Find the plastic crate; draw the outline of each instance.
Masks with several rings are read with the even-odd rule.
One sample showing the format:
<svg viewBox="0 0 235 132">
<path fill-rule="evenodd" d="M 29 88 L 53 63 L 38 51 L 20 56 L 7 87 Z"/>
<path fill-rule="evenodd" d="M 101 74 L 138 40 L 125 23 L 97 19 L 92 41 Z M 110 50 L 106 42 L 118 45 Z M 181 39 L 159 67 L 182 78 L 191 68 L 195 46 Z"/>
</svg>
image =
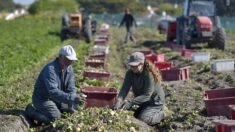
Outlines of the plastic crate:
<svg viewBox="0 0 235 132">
<path fill-rule="evenodd" d="M 228 108 L 229 106 L 230 114 L 230 119 L 235 120 L 235 105 L 229 105 Z"/>
<path fill-rule="evenodd" d="M 109 72 L 104 70 L 102 71 L 92 71 L 88 69 L 87 69 L 85 70 L 84 71 L 83 76 L 88 78 L 91 79 L 95 79 L 105 81 L 109 81 L 110 77 L 110 73 Z"/>
<path fill-rule="evenodd" d="M 106 45 L 107 44 L 107 40 L 105 39 L 95 39 L 95 43 L 94 41 L 95 45 Z"/>
<path fill-rule="evenodd" d="M 185 66 L 187 67 L 178 68 L 167 70 L 161 70 L 161 74 L 163 81 L 172 81 L 185 80 L 189 78 L 189 66 Z"/>
<path fill-rule="evenodd" d="M 208 116 L 220 116 L 218 115 L 228 116 L 228 117 L 230 116 L 230 112 L 229 105 L 235 105 L 235 88 L 229 88 L 227 89 L 222 89 L 206 90 L 204 93 L 204 101 Z"/>
<path fill-rule="evenodd" d="M 89 57 L 94 58 L 106 58 L 106 54 L 103 52 L 99 53 L 95 53 L 90 55 Z"/>
<path fill-rule="evenodd" d="M 216 132 L 234 132 L 235 130 L 235 120 L 216 120 L 215 122 L 214 120 Z"/>
<path fill-rule="evenodd" d="M 215 60 L 211 62 L 211 70 L 214 72 L 223 72 L 230 71 L 234 71 L 234 60 L 232 59 L 225 59 L 221 60 Z"/>
<path fill-rule="evenodd" d="M 95 45 L 93 48 L 95 53 L 103 53 L 108 54 L 109 52 L 109 46 L 107 46 Z"/>
<path fill-rule="evenodd" d="M 81 86 L 80 91 L 81 89 L 81 92 L 87 95 L 86 100 L 85 107 L 107 107 L 111 108 L 116 102 L 116 97 L 118 92 L 117 91 L 115 88 L 97 87 L 91 86 Z"/>
<path fill-rule="evenodd" d="M 156 62 L 164 62 L 164 54 L 149 54 L 145 56 L 146 58 L 147 59 L 153 63 Z"/>
<path fill-rule="evenodd" d="M 108 35 L 109 34 L 109 30 L 105 28 L 101 28 L 98 32 L 99 35 Z"/>
<path fill-rule="evenodd" d="M 145 56 L 152 53 L 151 52 L 150 50 L 145 50 L 143 51 L 138 51 L 144 54 Z"/>
<path fill-rule="evenodd" d="M 173 66 L 173 62 L 155 62 L 154 65 L 155 63 L 155 67 L 156 67 L 160 70 L 168 70 L 172 68 Z"/>
<path fill-rule="evenodd" d="M 183 49 L 181 52 L 181 56 L 188 57 L 192 57 L 193 51 L 188 49 Z"/>
<path fill-rule="evenodd" d="M 97 35 L 96 38 L 100 39 L 104 39 L 108 41 L 109 39 L 109 35 L 102 34 L 104 35 L 100 34 L 102 35 Z"/>
<path fill-rule="evenodd" d="M 222 88 L 224 89 L 219 88 L 221 89 L 206 90 L 204 93 L 204 97 L 208 99 L 222 98 L 227 97 L 235 97 L 235 88 Z"/>
<path fill-rule="evenodd" d="M 193 53 L 192 56 L 192 61 L 195 62 L 208 62 L 210 59 L 210 53 L 200 52 L 196 52 L 198 53 Z"/>
<path fill-rule="evenodd" d="M 86 66 L 95 67 L 105 67 L 105 61 L 104 60 L 94 59 L 87 59 L 85 62 Z"/>
<path fill-rule="evenodd" d="M 99 56 L 94 56 L 90 55 L 89 57 L 88 55 L 88 59 L 92 59 L 90 60 L 94 59 L 106 61 L 106 56 L 101 56 L 97 55 Z"/>
</svg>

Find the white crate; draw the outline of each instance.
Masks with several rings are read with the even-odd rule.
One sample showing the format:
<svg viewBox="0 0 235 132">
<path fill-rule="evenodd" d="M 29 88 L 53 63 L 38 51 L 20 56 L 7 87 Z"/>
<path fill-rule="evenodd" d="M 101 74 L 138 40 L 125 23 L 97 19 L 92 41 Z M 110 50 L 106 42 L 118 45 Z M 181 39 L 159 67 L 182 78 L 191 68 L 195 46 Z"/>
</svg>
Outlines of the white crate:
<svg viewBox="0 0 235 132">
<path fill-rule="evenodd" d="M 109 52 L 109 46 L 105 46 L 95 45 L 93 48 L 95 53 L 103 53 L 108 54 Z"/>
<path fill-rule="evenodd" d="M 210 59 L 210 53 L 202 52 L 195 52 L 197 53 L 193 53 L 192 56 L 192 61 L 195 62 L 208 62 Z"/>
<path fill-rule="evenodd" d="M 211 70 L 215 72 L 231 71 L 235 70 L 234 69 L 234 60 L 232 59 L 223 59 L 221 60 L 215 60 L 211 62 Z"/>
</svg>

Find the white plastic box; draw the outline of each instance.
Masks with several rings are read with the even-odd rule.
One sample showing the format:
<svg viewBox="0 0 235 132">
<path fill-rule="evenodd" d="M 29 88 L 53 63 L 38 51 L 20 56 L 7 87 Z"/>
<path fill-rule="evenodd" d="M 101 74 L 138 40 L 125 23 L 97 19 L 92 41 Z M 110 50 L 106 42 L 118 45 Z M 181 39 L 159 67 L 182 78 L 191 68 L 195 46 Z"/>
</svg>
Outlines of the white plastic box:
<svg viewBox="0 0 235 132">
<path fill-rule="evenodd" d="M 234 60 L 232 59 L 222 59 L 220 60 L 215 60 L 211 62 L 211 70 L 214 72 L 220 72 L 229 71 L 233 71 L 234 69 Z"/>
<path fill-rule="evenodd" d="M 210 53 L 202 52 L 195 52 L 197 53 L 193 53 L 192 56 L 192 61 L 195 62 L 208 62 L 210 59 Z"/>
</svg>

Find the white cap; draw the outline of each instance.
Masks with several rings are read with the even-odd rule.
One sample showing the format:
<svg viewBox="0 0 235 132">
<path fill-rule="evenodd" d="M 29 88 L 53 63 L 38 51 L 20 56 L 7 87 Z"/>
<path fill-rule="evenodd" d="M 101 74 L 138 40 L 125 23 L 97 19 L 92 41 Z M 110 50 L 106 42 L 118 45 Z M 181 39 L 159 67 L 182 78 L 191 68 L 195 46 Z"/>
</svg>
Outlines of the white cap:
<svg viewBox="0 0 235 132">
<path fill-rule="evenodd" d="M 59 52 L 59 55 L 63 55 L 64 56 L 68 59 L 74 61 L 74 60 L 78 60 L 76 56 L 76 54 L 72 46 L 70 45 L 65 45 L 67 46 L 62 47 Z"/>
</svg>

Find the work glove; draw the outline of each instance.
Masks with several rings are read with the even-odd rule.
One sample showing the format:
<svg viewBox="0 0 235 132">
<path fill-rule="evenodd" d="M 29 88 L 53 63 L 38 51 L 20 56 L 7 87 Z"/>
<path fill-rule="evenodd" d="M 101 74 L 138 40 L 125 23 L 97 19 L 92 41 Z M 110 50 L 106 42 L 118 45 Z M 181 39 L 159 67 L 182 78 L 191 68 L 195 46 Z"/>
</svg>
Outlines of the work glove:
<svg viewBox="0 0 235 132">
<path fill-rule="evenodd" d="M 122 104 L 122 100 L 120 99 L 118 99 L 116 103 L 112 108 L 114 110 L 120 109 Z"/>
<path fill-rule="evenodd" d="M 129 110 L 133 105 L 134 104 L 130 101 L 129 100 L 125 101 L 122 107 L 123 110 Z"/>
<path fill-rule="evenodd" d="M 85 103 L 86 101 L 86 97 L 88 97 L 84 94 L 81 93 L 76 96 L 74 101 L 76 104 L 81 103 Z"/>
</svg>

